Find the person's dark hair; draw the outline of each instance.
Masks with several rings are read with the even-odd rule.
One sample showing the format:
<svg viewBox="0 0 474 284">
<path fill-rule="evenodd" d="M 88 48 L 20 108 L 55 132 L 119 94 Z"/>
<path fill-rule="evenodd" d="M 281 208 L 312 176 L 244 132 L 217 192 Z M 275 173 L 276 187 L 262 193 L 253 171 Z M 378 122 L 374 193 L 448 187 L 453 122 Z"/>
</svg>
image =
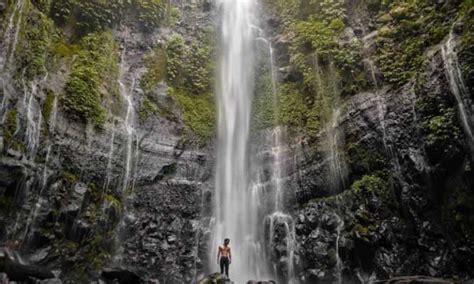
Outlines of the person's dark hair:
<svg viewBox="0 0 474 284">
<path fill-rule="evenodd" d="M 224 241 L 225 242 L 230 242 L 230 239 L 229 238 L 225 238 Z"/>
</svg>

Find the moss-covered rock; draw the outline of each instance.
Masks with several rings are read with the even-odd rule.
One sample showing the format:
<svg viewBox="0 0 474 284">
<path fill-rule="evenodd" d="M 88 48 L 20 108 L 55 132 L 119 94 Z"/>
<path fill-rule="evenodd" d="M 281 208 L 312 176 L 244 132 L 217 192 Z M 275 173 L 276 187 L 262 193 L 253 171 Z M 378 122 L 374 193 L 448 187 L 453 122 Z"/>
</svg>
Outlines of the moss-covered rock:
<svg viewBox="0 0 474 284">
<path fill-rule="evenodd" d="M 118 88 L 117 84 L 118 72 L 118 60 L 117 47 L 111 33 L 107 32 L 101 32 L 88 35 L 81 40 L 80 46 L 80 50 L 72 65 L 72 71 L 65 87 L 65 93 L 61 101 L 63 106 L 68 114 L 75 116 L 84 121 L 89 122 L 96 126 L 101 126 L 105 121 L 107 113 L 105 109 L 102 105 L 102 101 L 106 100 L 111 101 L 118 100 Z"/>
<path fill-rule="evenodd" d="M 184 121 L 189 127 L 198 137 L 203 144 L 207 143 L 215 135 L 215 123 L 216 113 L 214 96 L 211 94 L 204 94 L 196 95 L 188 93 L 183 90 L 176 90 L 170 87 L 169 92 L 170 96 L 174 97 L 183 112 L 184 117 Z"/>
</svg>

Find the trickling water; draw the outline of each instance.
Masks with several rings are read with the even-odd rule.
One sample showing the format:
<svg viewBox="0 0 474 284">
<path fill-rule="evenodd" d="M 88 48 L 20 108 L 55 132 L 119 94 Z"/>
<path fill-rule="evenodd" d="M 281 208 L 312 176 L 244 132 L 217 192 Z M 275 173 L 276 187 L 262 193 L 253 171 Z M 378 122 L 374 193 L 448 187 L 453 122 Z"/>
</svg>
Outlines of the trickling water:
<svg viewBox="0 0 474 284">
<path fill-rule="evenodd" d="M 24 83 L 24 102 L 27 102 L 24 106 L 26 109 L 26 133 L 25 138 L 28 151 L 28 156 L 31 160 L 35 158 L 37 148 L 39 143 L 39 139 L 41 134 L 41 129 L 42 117 L 41 113 L 37 104 L 36 98 L 40 90 L 38 86 L 40 83 L 35 80 L 31 83 L 29 89 Z"/>
<path fill-rule="evenodd" d="M 7 27 L 3 36 L 2 40 L 3 44 L 2 43 L 3 48 L 0 52 L 0 72 L 3 72 L 6 67 L 13 57 L 15 52 L 18 41 L 18 37 L 21 26 L 22 17 L 24 5 L 25 0 L 18 0 L 10 16 Z M 17 21 L 15 23 L 15 17 L 17 17 Z"/>
<path fill-rule="evenodd" d="M 342 156 L 341 155 L 339 148 L 342 142 L 341 131 L 339 128 L 339 122 L 341 114 L 341 108 L 337 108 L 332 111 L 331 118 L 329 122 L 326 127 L 326 138 L 328 155 L 330 162 L 329 164 L 330 178 L 329 182 L 333 193 L 335 193 L 346 187 L 347 177 L 347 170 L 346 165 Z"/>
<path fill-rule="evenodd" d="M 451 91 L 455 97 L 457 102 L 460 117 L 463 128 L 469 140 L 469 144 L 472 150 L 474 150 L 474 115 L 471 110 L 472 106 L 472 102 L 470 99 L 470 95 L 465 85 L 459 63 L 456 50 L 457 42 L 454 34 L 451 30 L 448 39 L 441 49 L 446 75 L 449 81 Z"/>
<path fill-rule="evenodd" d="M 343 283 L 342 275 L 343 265 L 339 252 L 339 244 L 340 240 L 341 232 L 344 227 L 344 222 L 340 217 L 340 216 L 335 213 L 335 217 L 337 221 L 338 224 L 336 230 L 337 234 L 335 246 L 336 250 L 336 259 L 335 276 L 339 284 Z"/>
<path fill-rule="evenodd" d="M 120 68 L 120 78 L 119 82 L 120 88 L 120 93 L 126 102 L 127 106 L 126 114 L 124 124 L 127 136 L 125 167 L 123 179 L 122 193 L 125 193 L 128 188 L 130 184 L 130 175 L 133 161 L 133 142 L 136 137 L 136 132 L 134 127 L 135 117 L 134 113 L 135 113 L 133 101 L 133 92 L 135 88 L 136 80 L 135 76 L 132 76 L 132 83 L 128 89 L 125 83 L 126 67 L 125 54 L 126 56 L 126 50 L 124 49 L 122 56 Z"/>
<path fill-rule="evenodd" d="M 103 189 L 104 194 L 106 192 L 107 192 L 110 183 L 112 166 L 112 161 L 114 153 L 115 132 L 115 125 L 112 129 L 111 139 L 110 140 L 110 148 L 108 156 L 108 161 L 106 171 L 106 177 Z"/>
<path fill-rule="evenodd" d="M 231 270 L 231 277 L 237 283 L 243 283 L 252 278 L 257 277 L 256 271 L 264 269 L 265 264 L 252 261 L 258 258 L 258 253 L 255 248 L 256 229 L 249 225 L 256 216 L 251 216 L 251 195 L 248 189 L 248 143 L 251 105 L 253 91 L 254 51 L 255 37 L 252 31 L 252 14 L 254 10 L 254 0 L 220 0 L 222 13 L 221 30 L 221 52 L 219 62 L 218 91 L 218 149 L 216 171 L 215 196 L 215 225 L 212 246 L 209 257 L 209 264 L 216 263 L 217 247 L 227 237 L 231 239 L 233 258 Z"/>
<path fill-rule="evenodd" d="M 52 107 L 48 123 L 49 127 L 48 130 L 50 139 L 48 139 L 47 146 L 47 150 L 44 167 L 43 171 L 42 190 L 46 186 L 47 176 L 48 163 L 50 158 L 51 153 L 52 145 L 53 144 L 51 140 L 54 136 L 55 128 L 56 128 L 57 112 L 58 107 L 57 96 L 54 97 L 54 98 Z"/>
<path fill-rule="evenodd" d="M 393 143 L 392 139 L 389 135 L 387 131 L 386 122 L 387 106 L 385 97 L 381 92 L 375 70 L 376 70 L 374 63 L 371 59 L 365 59 L 368 65 L 371 73 L 371 77 L 375 87 L 375 91 L 377 100 L 376 99 L 377 107 L 377 112 L 380 126 L 382 133 L 382 138 L 385 150 L 389 157 L 394 168 L 398 172 L 400 172 L 401 168 L 396 154 L 394 149 L 392 145 Z"/>
</svg>

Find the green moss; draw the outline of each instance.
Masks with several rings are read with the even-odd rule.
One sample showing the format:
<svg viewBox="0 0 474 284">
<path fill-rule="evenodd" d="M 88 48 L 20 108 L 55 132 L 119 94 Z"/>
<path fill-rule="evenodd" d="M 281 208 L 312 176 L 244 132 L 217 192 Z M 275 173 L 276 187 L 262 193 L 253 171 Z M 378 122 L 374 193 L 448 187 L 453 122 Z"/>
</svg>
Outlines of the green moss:
<svg viewBox="0 0 474 284">
<path fill-rule="evenodd" d="M 386 191 L 388 186 L 386 182 L 381 178 L 377 176 L 371 175 L 365 175 L 360 179 L 354 182 L 351 187 L 353 191 L 360 192 L 382 192 Z"/>
<path fill-rule="evenodd" d="M 166 51 L 167 55 L 167 64 L 166 68 L 167 72 L 167 78 L 173 85 L 178 86 L 183 86 L 183 65 L 186 55 L 186 51 L 184 39 L 181 35 L 177 33 L 173 33 L 169 39 L 167 43 Z"/>
<path fill-rule="evenodd" d="M 112 205 L 117 208 L 121 210 L 122 208 L 122 204 L 121 200 L 120 200 L 113 195 L 111 194 L 105 194 L 104 197 L 105 200 Z"/>
<path fill-rule="evenodd" d="M 72 173 L 68 171 L 63 171 L 62 176 L 68 183 L 73 184 L 77 182 L 78 181 L 78 177 Z"/>
<path fill-rule="evenodd" d="M 17 126 L 17 115 L 18 111 L 15 107 L 7 112 L 6 117 L 5 123 L 3 124 L 3 128 L 4 136 L 6 141 L 12 141 L 14 137 L 14 133 L 16 132 Z"/>
<path fill-rule="evenodd" d="M 44 120 L 48 123 L 50 119 L 51 113 L 53 107 L 54 101 L 56 95 L 55 94 L 52 90 L 47 90 L 46 95 L 45 102 L 44 100 L 42 112 Z"/>
<path fill-rule="evenodd" d="M 142 90 L 146 93 L 152 92 L 156 87 L 158 83 L 166 79 L 167 65 L 167 59 L 166 50 L 159 48 L 157 48 L 151 52 L 152 53 L 147 54 L 144 60 L 144 64 L 147 69 L 147 71 L 143 76 L 140 82 Z"/>
<path fill-rule="evenodd" d="M 177 90 L 170 88 L 169 90 L 170 96 L 174 97 L 182 110 L 184 117 L 184 121 L 198 137 L 201 143 L 204 143 L 210 140 L 215 134 L 215 120 L 216 114 L 214 97 L 210 94 L 206 94 L 196 95 L 190 94 L 183 90 Z"/>
<path fill-rule="evenodd" d="M 102 126 L 105 121 L 106 115 L 105 109 L 102 105 L 102 101 L 108 101 L 111 106 L 114 102 L 118 102 L 118 87 L 117 83 L 118 73 L 118 57 L 116 44 L 110 32 L 96 33 L 88 35 L 81 40 L 81 49 L 73 63 L 72 71 L 65 87 L 65 95 L 62 99 L 63 106 L 68 114 L 93 124 L 98 127 Z"/>
<path fill-rule="evenodd" d="M 421 0 L 419 1 L 401 1 L 390 5 L 389 16 L 389 20 L 383 20 L 377 40 L 377 63 L 380 67 L 387 82 L 397 85 L 405 83 L 415 75 L 419 71 L 422 66 L 424 52 L 430 47 L 441 42 L 449 32 L 452 22 L 456 18 L 448 16 L 450 9 L 457 9 L 456 3 L 451 3 L 441 10 L 441 6 L 431 1 Z"/>
<path fill-rule="evenodd" d="M 305 127 L 309 117 L 309 112 L 308 105 L 306 104 L 302 95 L 297 88 L 296 84 L 287 83 L 279 86 L 279 108 L 278 119 L 279 123 L 292 127 L 301 128 Z"/>
<path fill-rule="evenodd" d="M 39 11 L 32 5 L 26 4 L 27 5 L 24 12 L 21 33 L 20 32 L 19 43 L 16 52 L 17 63 L 19 64 L 18 68 L 29 80 L 37 77 L 42 76 L 46 73 L 51 40 L 55 32 L 53 23 L 49 18 Z"/>
<path fill-rule="evenodd" d="M 20 150 L 18 151 L 24 150 L 25 147 L 21 140 L 15 136 L 17 131 L 18 124 L 17 120 L 18 112 L 16 108 L 11 108 L 13 109 L 8 110 L 6 114 L 5 122 L 3 124 L 3 132 L 4 140 L 6 147 L 4 148 L 10 148 L 16 150 Z"/>
<path fill-rule="evenodd" d="M 63 58 L 70 58 L 74 55 L 80 52 L 80 46 L 74 44 L 70 44 L 66 42 L 65 42 L 63 38 L 58 38 L 58 40 L 54 43 L 53 47 L 53 51 L 55 55 L 58 55 Z"/>
<path fill-rule="evenodd" d="M 144 30 L 150 31 L 158 27 L 165 17 L 166 8 L 162 0 L 134 0 L 134 6 L 137 11 L 138 17 L 137 19 Z"/>
<path fill-rule="evenodd" d="M 141 106 L 139 112 L 139 118 L 142 123 L 146 121 L 151 115 L 155 115 L 159 114 L 159 108 L 157 104 L 147 96 L 145 96 L 142 101 Z"/>
</svg>

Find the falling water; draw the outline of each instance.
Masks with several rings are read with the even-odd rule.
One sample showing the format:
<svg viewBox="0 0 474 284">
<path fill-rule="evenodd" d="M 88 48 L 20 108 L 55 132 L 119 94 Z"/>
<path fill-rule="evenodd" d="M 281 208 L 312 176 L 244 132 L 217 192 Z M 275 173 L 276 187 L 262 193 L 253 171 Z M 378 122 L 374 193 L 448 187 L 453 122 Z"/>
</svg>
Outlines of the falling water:
<svg viewBox="0 0 474 284">
<path fill-rule="evenodd" d="M 47 175 L 48 163 L 50 158 L 52 146 L 53 145 L 52 141 L 51 141 L 54 136 L 55 129 L 56 127 L 57 113 L 58 107 L 57 96 L 54 97 L 52 108 L 48 123 L 49 126 L 48 130 L 50 137 L 50 139 L 48 139 L 47 146 L 47 150 L 44 167 L 43 171 L 42 190 L 45 187 L 47 179 Z"/>
<path fill-rule="evenodd" d="M 330 176 L 330 184 L 333 193 L 337 193 L 342 189 L 346 187 L 347 177 L 347 170 L 346 165 L 342 156 L 341 155 L 339 148 L 342 142 L 341 131 L 339 127 L 341 112 L 341 107 L 333 109 L 330 120 L 326 127 L 326 136 L 327 148 L 328 156 L 330 160 L 329 168 Z"/>
<path fill-rule="evenodd" d="M 217 247 L 226 237 L 230 238 L 233 249 L 232 278 L 237 283 L 243 283 L 252 278 L 257 277 L 256 272 L 263 263 L 255 263 L 251 266 L 252 261 L 258 258 L 258 253 L 255 249 L 255 228 L 249 226 L 255 217 L 250 214 L 251 195 L 248 190 L 248 143 L 251 105 L 253 90 L 253 67 L 255 37 L 252 31 L 252 14 L 254 10 L 254 0 L 221 0 L 222 17 L 221 28 L 221 50 L 219 66 L 218 87 L 218 149 L 216 170 L 215 197 L 215 224 L 212 247 L 209 258 L 211 264 L 216 263 Z"/>
<path fill-rule="evenodd" d="M 278 97 L 277 80 L 273 47 L 269 41 L 262 37 L 257 38 L 267 44 L 268 48 L 272 86 L 274 121 L 275 126 L 271 134 L 272 139 L 271 144 L 271 158 L 272 164 L 271 183 L 274 194 L 273 198 L 274 202 L 272 213 L 266 217 L 265 223 L 269 223 L 269 231 L 268 248 L 270 252 L 278 245 L 275 241 L 275 233 L 277 229 L 283 227 L 284 233 L 283 239 L 286 251 L 286 255 L 284 259 L 286 263 L 286 275 L 282 275 L 286 278 L 286 283 L 293 283 L 294 279 L 295 239 L 296 237 L 293 217 L 285 212 L 283 201 L 284 200 L 283 183 L 286 170 L 284 162 L 284 129 L 278 125 L 279 103 Z M 276 276 L 280 274 L 274 266 L 273 276 Z"/>
<path fill-rule="evenodd" d="M 136 81 L 135 76 L 132 76 L 132 81 L 130 86 L 128 89 L 125 83 L 126 67 L 125 54 L 126 56 L 126 49 L 123 50 L 120 68 L 120 78 L 119 82 L 120 88 L 120 93 L 126 102 L 127 106 L 126 114 L 124 124 L 127 136 L 125 167 L 123 179 L 122 193 L 125 193 L 130 184 L 130 176 L 133 160 L 133 142 L 136 137 L 136 132 L 134 126 L 135 117 L 134 116 L 133 92 L 135 87 Z"/>
<path fill-rule="evenodd" d="M 115 132 L 115 125 L 112 129 L 112 132 L 110 142 L 110 146 L 108 155 L 108 159 L 106 171 L 106 178 L 104 184 L 103 190 L 104 194 L 108 189 L 110 184 L 112 167 L 112 161 L 114 153 Z"/>
<path fill-rule="evenodd" d="M 27 87 L 26 84 L 23 84 L 24 92 L 24 106 L 26 110 L 26 133 L 25 138 L 28 151 L 28 156 L 30 159 L 34 159 L 36 155 L 36 151 L 39 143 L 41 132 L 42 116 L 36 99 L 40 94 L 42 92 L 41 87 L 47 78 L 47 73 L 44 78 L 40 81 L 34 80 L 30 83 L 30 87 Z"/>
<path fill-rule="evenodd" d="M 0 52 L 0 72 L 3 72 L 8 63 L 10 63 L 14 55 L 18 41 L 18 37 L 21 25 L 23 11 L 24 5 L 25 0 L 18 0 L 10 16 L 7 27 L 4 33 L 2 40 L 3 44 L 2 45 L 3 48 Z M 17 17 L 17 21 L 15 23 L 15 17 Z M 10 54 L 8 57 L 8 53 Z"/>
<path fill-rule="evenodd" d="M 342 230 L 344 227 L 344 222 L 340 217 L 340 216 L 335 213 L 335 218 L 337 221 L 337 225 L 338 223 L 336 230 L 337 233 L 336 238 L 335 248 L 336 252 L 336 259 L 335 276 L 338 281 L 338 284 L 342 284 L 343 281 L 342 276 L 343 265 L 339 252 L 339 246 L 340 238 Z"/>
<path fill-rule="evenodd" d="M 50 159 L 52 146 L 53 145 L 52 140 L 56 128 L 57 114 L 58 108 L 57 95 L 54 98 L 50 116 L 48 122 L 49 127 L 48 129 L 50 137 L 47 142 L 47 150 L 44 165 L 42 179 L 42 184 L 39 192 L 37 196 L 35 204 L 27 220 L 25 229 L 24 234 L 22 239 L 24 244 L 28 242 L 28 234 L 30 233 L 31 227 L 35 224 L 39 210 L 40 210 L 44 201 L 42 197 L 43 192 L 46 186 L 48 175 L 48 163 Z M 39 126 L 41 122 L 40 120 Z"/>
<path fill-rule="evenodd" d="M 371 75 L 371 78 L 375 87 L 376 98 L 378 119 L 379 119 L 380 126 L 382 133 L 382 139 L 386 153 L 387 153 L 395 170 L 398 172 L 401 170 L 399 162 L 393 146 L 392 147 L 393 142 L 390 136 L 388 135 L 387 130 L 386 122 L 387 106 L 385 97 L 381 92 L 380 85 L 376 76 L 376 70 L 374 62 L 369 58 L 366 61 L 369 67 Z"/>
<path fill-rule="evenodd" d="M 448 39 L 441 49 L 446 75 L 449 81 L 451 91 L 454 95 L 458 104 L 458 108 L 461 121 L 464 130 L 469 140 L 470 147 L 474 150 L 474 115 L 471 110 L 472 102 L 468 91 L 463 80 L 462 74 L 456 51 L 456 39 L 454 34 L 451 30 Z"/>
</svg>

